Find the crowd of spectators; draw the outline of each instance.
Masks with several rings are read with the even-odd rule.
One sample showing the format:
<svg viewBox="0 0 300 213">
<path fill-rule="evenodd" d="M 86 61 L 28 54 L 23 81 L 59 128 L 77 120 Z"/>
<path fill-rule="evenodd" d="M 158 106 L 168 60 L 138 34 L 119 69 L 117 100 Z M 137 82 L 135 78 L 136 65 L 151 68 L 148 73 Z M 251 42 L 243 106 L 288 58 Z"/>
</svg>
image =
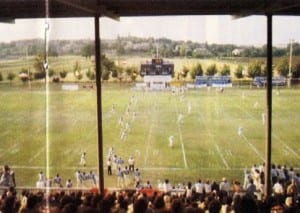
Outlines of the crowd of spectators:
<svg viewBox="0 0 300 213">
<path fill-rule="evenodd" d="M 245 171 L 245 179 L 243 184 L 239 180 L 229 181 L 224 177 L 219 181 L 203 180 L 199 179 L 194 183 L 190 182 L 174 185 L 167 179 L 156 187 L 151 186 L 150 181 L 143 183 L 136 184 L 136 188 L 129 190 L 119 189 L 111 190 L 105 190 L 105 194 L 100 194 L 97 188 L 86 190 L 59 188 L 48 191 L 44 189 L 37 189 L 33 191 L 25 190 L 18 194 L 14 186 L 2 188 L 0 203 L 0 211 L 4 213 L 17 212 L 56 212 L 68 213 L 84 212 L 123 213 L 129 212 L 140 213 L 190 213 L 252 213 L 266 213 L 271 212 L 300 213 L 300 206 L 299 189 L 300 175 L 294 172 L 292 168 L 288 169 L 284 166 L 276 165 L 272 165 L 271 174 L 273 171 L 272 182 L 272 195 L 266 197 L 262 185 L 264 184 L 263 175 L 263 165 L 258 166 L 254 165 L 249 171 Z M 6 166 L 3 171 L 8 171 Z"/>
</svg>

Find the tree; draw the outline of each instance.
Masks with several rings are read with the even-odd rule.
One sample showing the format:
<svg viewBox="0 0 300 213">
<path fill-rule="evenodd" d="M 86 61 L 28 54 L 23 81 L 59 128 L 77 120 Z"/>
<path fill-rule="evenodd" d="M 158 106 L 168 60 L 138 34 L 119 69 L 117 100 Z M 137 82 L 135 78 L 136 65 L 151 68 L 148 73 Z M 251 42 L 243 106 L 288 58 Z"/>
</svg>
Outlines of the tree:
<svg viewBox="0 0 300 213">
<path fill-rule="evenodd" d="M 131 69 L 131 73 L 130 77 L 133 82 L 136 80 L 138 73 L 138 68 L 135 66 L 131 66 L 130 69 Z"/>
<path fill-rule="evenodd" d="M 289 62 L 287 58 L 285 58 L 281 60 L 277 66 L 277 71 L 280 76 L 282 76 L 287 77 L 289 73 Z"/>
<path fill-rule="evenodd" d="M 95 80 L 96 76 L 96 73 L 90 70 L 92 69 L 88 68 L 88 72 L 87 70 L 86 75 L 89 79 L 90 80 L 92 81 Z"/>
<path fill-rule="evenodd" d="M 294 67 L 293 70 L 292 74 L 292 78 L 300 78 L 300 62 L 297 62 Z"/>
<path fill-rule="evenodd" d="M 226 76 L 230 75 L 231 72 L 230 67 L 229 65 L 225 64 L 224 64 L 220 72 L 221 77 L 222 76 Z"/>
<path fill-rule="evenodd" d="M 40 54 L 35 57 L 33 66 L 35 70 L 34 74 L 34 78 L 37 79 L 42 79 L 46 77 L 46 72 L 44 66 L 44 56 L 41 54 Z"/>
<path fill-rule="evenodd" d="M 111 78 L 118 78 L 118 67 L 117 67 L 110 72 L 112 72 L 111 76 L 113 77 Z"/>
<path fill-rule="evenodd" d="M 180 73 L 180 76 L 185 80 L 189 72 L 189 69 L 185 66 L 184 65 Z"/>
<path fill-rule="evenodd" d="M 16 76 L 16 74 L 15 73 L 9 72 L 7 76 L 7 78 L 10 82 L 10 85 Z"/>
<path fill-rule="evenodd" d="M 79 62 L 77 60 L 74 65 L 73 70 L 74 75 L 77 80 L 80 80 L 84 77 L 83 76 L 81 72 L 81 66 Z"/>
<path fill-rule="evenodd" d="M 234 74 L 236 78 L 240 79 L 244 77 L 243 74 L 243 66 L 242 65 L 238 65 L 238 68 L 237 66 L 236 70 Z"/>
<path fill-rule="evenodd" d="M 182 57 L 185 57 L 186 55 L 186 48 L 183 46 L 181 46 L 179 51 L 179 55 Z"/>
<path fill-rule="evenodd" d="M 28 76 L 28 71 L 26 68 L 22 68 L 20 72 L 19 73 L 19 77 L 21 80 L 21 81 L 25 83 L 26 82 L 31 79 L 32 75 L 32 72 L 31 74 L 30 72 Z"/>
<path fill-rule="evenodd" d="M 116 51 L 117 55 L 121 55 L 125 54 L 125 50 L 123 42 L 118 38 L 116 42 Z"/>
<path fill-rule="evenodd" d="M 59 71 L 59 76 L 63 79 L 65 79 L 68 73 L 68 72 L 64 70 L 60 72 Z"/>
<path fill-rule="evenodd" d="M 130 67 L 126 67 L 125 70 L 126 78 L 127 80 L 129 76 L 130 77 L 130 79 L 133 71 L 134 70 Z"/>
<path fill-rule="evenodd" d="M 89 43 L 90 44 L 88 44 L 83 47 L 82 47 L 81 51 L 81 55 L 87 59 L 90 59 L 94 52 L 93 46 Z"/>
<path fill-rule="evenodd" d="M 218 71 L 216 65 L 217 64 L 212 64 L 208 66 L 206 71 L 206 75 L 210 76 L 214 76 Z"/>
<path fill-rule="evenodd" d="M 202 67 L 200 63 L 198 63 L 194 66 L 193 66 L 190 72 L 191 79 L 195 79 L 196 76 L 201 76 L 203 75 L 203 71 Z"/>
<path fill-rule="evenodd" d="M 249 77 L 254 79 L 254 77 L 261 76 L 262 72 L 261 63 L 257 61 L 253 62 L 249 65 L 248 70 L 248 75 Z"/>
<path fill-rule="evenodd" d="M 50 78 L 54 76 L 56 73 L 53 69 L 50 68 L 48 71 L 48 77 L 50 77 Z"/>
<path fill-rule="evenodd" d="M 123 79 L 123 75 L 124 71 L 123 67 L 119 66 L 118 66 L 116 70 L 117 70 L 117 77 L 120 83 L 121 83 Z"/>
<path fill-rule="evenodd" d="M 103 81 L 108 81 L 109 80 L 110 72 L 109 70 L 105 69 L 104 70 L 103 68 L 101 77 Z"/>
<path fill-rule="evenodd" d="M 267 72 L 268 72 L 267 68 L 267 64 L 266 66 L 263 62 L 261 65 L 262 69 L 261 72 L 261 76 L 267 76 Z M 272 77 L 274 73 L 273 71 L 274 67 L 272 67 Z"/>
</svg>

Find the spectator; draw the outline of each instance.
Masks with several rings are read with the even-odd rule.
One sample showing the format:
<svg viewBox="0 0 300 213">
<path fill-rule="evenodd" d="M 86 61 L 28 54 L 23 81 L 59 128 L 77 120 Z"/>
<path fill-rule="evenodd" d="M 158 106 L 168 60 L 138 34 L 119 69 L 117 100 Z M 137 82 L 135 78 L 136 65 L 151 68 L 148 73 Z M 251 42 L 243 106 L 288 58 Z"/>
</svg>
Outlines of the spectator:
<svg viewBox="0 0 300 213">
<path fill-rule="evenodd" d="M 227 196 L 230 190 L 230 184 L 224 176 L 222 179 L 222 180 L 219 185 L 220 189 L 221 192 L 226 194 Z"/>
<path fill-rule="evenodd" d="M 208 205 L 208 207 L 209 213 L 220 213 L 221 208 L 221 204 L 219 200 L 214 199 L 214 200 L 211 201 Z"/>
<path fill-rule="evenodd" d="M 249 183 L 247 187 L 246 194 L 251 197 L 254 198 L 256 190 L 256 185 L 254 183 L 253 179 L 250 179 Z"/>
<path fill-rule="evenodd" d="M 14 172 L 11 173 L 10 169 L 8 165 L 4 165 L 2 169 L 2 174 L 0 178 L 0 186 L 6 186 L 4 187 L 14 186 L 16 185 L 15 182 Z"/>
<path fill-rule="evenodd" d="M 204 189 L 205 186 L 202 182 L 200 178 L 198 181 L 199 182 L 196 182 L 194 186 L 195 186 L 195 189 L 196 197 L 198 200 L 202 200 L 203 199 Z"/>
<path fill-rule="evenodd" d="M 133 208 L 133 212 L 136 213 L 145 213 L 147 209 L 147 205 L 148 205 L 146 200 L 143 198 L 138 198 L 134 203 Z"/>
<path fill-rule="evenodd" d="M 278 181 L 274 184 L 273 189 L 274 193 L 278 195 L 283 195 L 284 192 L 282 184 L 280 180 L 276 180 Z"/>
</svg>

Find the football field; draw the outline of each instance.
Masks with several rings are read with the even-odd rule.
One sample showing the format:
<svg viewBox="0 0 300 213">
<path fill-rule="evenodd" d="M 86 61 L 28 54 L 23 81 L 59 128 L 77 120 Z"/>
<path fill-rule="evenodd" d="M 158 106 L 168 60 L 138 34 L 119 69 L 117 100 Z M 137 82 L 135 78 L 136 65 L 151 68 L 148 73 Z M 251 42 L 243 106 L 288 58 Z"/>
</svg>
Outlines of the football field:
<svg viewBox="0 0 300 213">
<path fill-rule="evenodd" d="M 181 182 L 195 181 L 199 178 L 220 180 L 224 175 L 229 179 L 238 179 L 243 180 L 243 173 L 244 169 L 263 162 L 265 155 L 266 132 L 265 127 L 266 93 L 265 89 L 229 88 L 222 93 L 217 92 L 214 88 L 180 91 L 138 91 L 129 86 L 104 84 L 102 90 L 102 103 L 103 153 L 105 162 L 110 147 L 114 148 L 116 155 L 125 160 L 125 166 L 130 155 L 135 158 L 136 165 L 141 171 L 143 181 L 149 180 L 155 185 L 158 181 L 167 178 L 174 184 Z M 84 88 L 80 86 L 78 91 L 64 91 L 60 84 L 51 86 L 47 93 L 43 87 L 24 87 L 15 89 L 7 88 L 1 88 L 0 119 L 1 136 L 0 157 L 1 164 L 7 164 L 15 170 L 18 186 L 35 186 L 40 170 L 54 177 L 58 172 L 64 181 L 70 178 L 76 183 L 75 172 L 79 170 L 87 172 L 91 170 L 98 173 L 97 122 L 96 88 Z M 300 91 L 296 89 L 273 89 L 272 159 L 274 163 L 300 169 L 299 123 L 300 119 Z M 115 187 L 117 182 L 117 175 L 107 176 L 105 166 L 105 187 Z M 87 152 L 87 167 L 79 165 L 81 152 Z M 173 148 L 169 147 L 169 139 L 172 135 L 174 139 Z"/>
</svg>

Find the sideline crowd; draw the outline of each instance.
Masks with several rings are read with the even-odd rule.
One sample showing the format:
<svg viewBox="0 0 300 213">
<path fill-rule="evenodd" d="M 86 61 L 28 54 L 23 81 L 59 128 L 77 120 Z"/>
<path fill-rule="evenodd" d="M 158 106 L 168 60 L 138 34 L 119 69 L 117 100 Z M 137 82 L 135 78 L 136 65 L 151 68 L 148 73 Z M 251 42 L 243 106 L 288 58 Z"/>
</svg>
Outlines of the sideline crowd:
<svg viewBox="0 0 300 213">
<path fill-rule="evenodd" d="M 230 182 L 224 177 L 221 181 L 199 180 L 194 183 L 188 182 L 185 184 L 172 185 L 168 179 L 161 183 L 157 187 L 153 187 L 149 180 L 142 184 L 141 180 L 136 181 L 134 190 L 126 190 L 120 189 L 112 191 L 106 190 L 104 195 L 99 194 L 98 189 L 93 187 L 91 190 L 83 190 L 68 188 L 57 188 L 48 193 L 42 188 L 33 191 L 23 190 L 21 194 L 17 194 L 15 186 L 14 173 L 8 166 L 4 166 L 0 180 L 0 185 L 4 186 L 0 201 L 0 211 L 4 213 L 17 212 L 56 212 L 61 213 L 101 212 L 105 213 L 116 212 L 124 213 L 128 212 L 141 213 L 182 213 L 188 212 L 222 213 L 264 213 L 273 212 L 300 213 L 300 200 L 299 195 L 300 175 L 291 168 L 287 169 L 286 166 L 272 165 L 271 172 L 272 192 L 272 196 L 266 198 L 263 191 L 264 179 L 264 165 L 254 166 L 249 171 L 245 171 L 245 179 L 243 184 L 237 180 Z M 8 183 L 4 181 L 10 181 L 11 186 L 4 185 Z"/>
</svg>

